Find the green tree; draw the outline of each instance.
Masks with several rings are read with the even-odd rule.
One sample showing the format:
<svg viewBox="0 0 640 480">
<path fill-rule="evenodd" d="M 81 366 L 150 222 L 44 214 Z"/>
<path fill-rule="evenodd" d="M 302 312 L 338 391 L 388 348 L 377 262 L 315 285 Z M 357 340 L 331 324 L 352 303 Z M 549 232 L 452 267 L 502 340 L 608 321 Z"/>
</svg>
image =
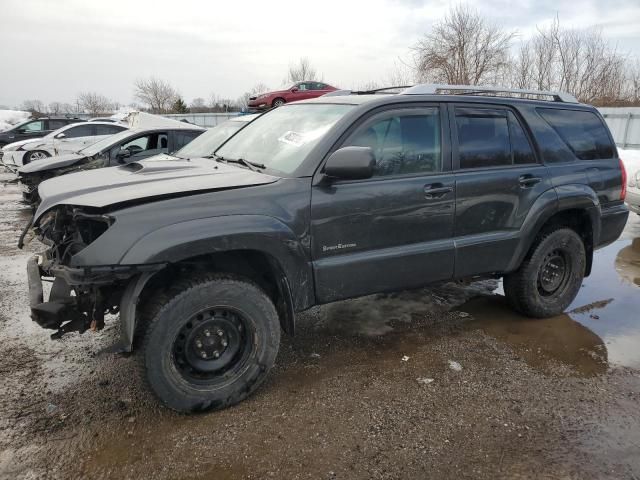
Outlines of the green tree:
<svg viewBox="0 0 640 480">
<path fill-rule="evenodd" d="M 172 106 L 172 112 L 175 113 L 182 114 L 189 113 L 189 109 L 186 104 L 180 96 L 178 96 L 174 102 Z"/>
</svg>

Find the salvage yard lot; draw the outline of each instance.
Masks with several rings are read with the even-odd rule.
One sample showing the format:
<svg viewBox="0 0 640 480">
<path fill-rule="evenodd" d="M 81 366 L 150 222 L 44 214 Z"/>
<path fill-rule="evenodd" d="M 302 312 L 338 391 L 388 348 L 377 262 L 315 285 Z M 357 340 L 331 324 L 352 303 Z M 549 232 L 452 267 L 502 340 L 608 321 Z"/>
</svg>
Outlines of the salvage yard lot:
<svg viewBox="0 0 640 480">
<path fill-rule="evenodd" d="M 467 287 L 450 284 L 431 289 L 373 296 L 312 309 L 299 317 L 296 337 L 284 337 L 276 365 L 265 384 L 249 400 L 223 411 L 187 417 L 160 408 L 139 379 L 133 358 L 99 354 L 117 338 L 119 325 L 110 318 L 103 334 L 70 335 L 55 343 L 29 319 L 25 264 L 31 254 L 44 248 L 35 240 L 22 252 L 14 245 L 30 214 L 19 202 L 18 186 L 4 183 L 0 191 L 0 478 L 156 478 L 160 479 L 323 478 L 640 478 L 640 347 L 640 294 L 640 221 L 633 214 L 621 239 L 596 254 L 594 270 L 566 315 L 546 320 L 532 320 L 517 316 L 503 304 L 499 282 L 487 281 Z M 13 177 L 0 174 L 0 183 Z"/>
</svg>

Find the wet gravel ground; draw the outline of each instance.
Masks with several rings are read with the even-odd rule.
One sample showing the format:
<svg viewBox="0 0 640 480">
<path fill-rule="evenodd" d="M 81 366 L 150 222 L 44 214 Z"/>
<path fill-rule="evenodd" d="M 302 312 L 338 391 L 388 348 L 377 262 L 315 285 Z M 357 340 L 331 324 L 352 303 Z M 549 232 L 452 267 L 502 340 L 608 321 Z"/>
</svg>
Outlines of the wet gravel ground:
<svg viewBox="0 0 640 480">
<path fill-rule="evenodd" d="M 0 187 L 0 478 L 143 478 L 166 479 L 316 478 L 337 479 L 512 478 L 595 479 L 640 477 L 640 222 L 633 216 L 622 239 L 597 253 L 593 273 L 566 314 L 548 320 L 532 320 L 516 315 L 505 306 L 499 282 L 485 281 L 466 287 L 450 284 L 423 290 L 368 297 L 316 308 L 299 316 L 296 338 L 284 337 L 278 360 L 266 383 L 246 402 L 224 411 L 190 416 L 179 415 L 159 407 L 137 376 L 134 358 L 98 353 L 117 338 L 117 321 L 98 334 L 70 335 L 57 342 L 29 320 L 25 265 L 28 255 L 43 248 L 35 241 L 20 252 L 14 244 L 29 215 L 18 202 L 19 187 L 6 184 Z M 0 183 L 12 176 L 0 173 Z"/>
</svg>

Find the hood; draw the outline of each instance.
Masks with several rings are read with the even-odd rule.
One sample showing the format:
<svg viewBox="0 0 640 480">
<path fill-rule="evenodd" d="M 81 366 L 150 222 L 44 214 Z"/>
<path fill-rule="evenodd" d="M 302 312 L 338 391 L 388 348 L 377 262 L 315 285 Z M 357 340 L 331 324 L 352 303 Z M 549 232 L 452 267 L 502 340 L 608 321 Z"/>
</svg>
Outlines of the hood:
<svg viewBox="0 0 640 480">
<path fill-rule="evenodd" d="M 162 155 L 121 166 L 81 172 L 54 178 L 40 184 L 39 191 L 41 202 L 34 218 L 34 222 L 47 210 L 58 204 L 94 207 L 104 207 L 115 204 L 148 198 L 179 194 L 190 192 L 207 191 L 272 183 L 279 179 L 273 176 L 203 158 L 187 160 L 183 160 L 167 155 Z"/>
<path fill-rule="evenodd" d="M 74 164 L 86 158 L 85 156 L 74 153 L 69 154 L 65 154 L 51 157 L 47 159 L 29 163 L 29 164 L 23 166 L 17 171 L 21 174 L 28 174 L 38 172 L 46 171 L 69 166 Z"/>
<path fill-rule="evenodd" d="M 2 148 L 3 151 L 14 151 L 23 146 L 27 144 L 35 143 L 43 140 L 41 139 L 43 138 L 37 138 L 33 139 L 27 139 L 15 142 L 8 144 L 3 147 Z"/>
</svg>

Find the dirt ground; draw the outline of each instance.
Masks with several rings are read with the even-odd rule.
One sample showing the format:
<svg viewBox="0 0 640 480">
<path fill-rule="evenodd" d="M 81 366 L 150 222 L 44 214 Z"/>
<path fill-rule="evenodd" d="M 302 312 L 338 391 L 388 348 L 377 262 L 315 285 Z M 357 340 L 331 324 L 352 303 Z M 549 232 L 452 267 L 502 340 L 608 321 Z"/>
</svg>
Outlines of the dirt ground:
<svg viewBox="0 0 640 480">
<path fill-rule="evenodd" d="M 185 416 L 161 408 L 143 386 L 135 370 L 135 357 L 99 354 L 117 338 L 117 320 L 99 334 L 69 335 L 57 342 L 29 319 L 25 263 L 30 254 L 43 248 L 35 240 L 22 252 L 14 246 L 29 215 L 18 202 L 19 187 L 5 184 L 0 187 L 0 478 L 12 479 L 52 478 L 257 479 L 269 478 L 382 479 L 471 478 L 640 479 L 640 223 L 634 214 L 621 239 L 596 254 L 594 269 L 568 313 L 548 320 L 532 320 L 515 315 L 504 304 L 499 281 L 486 281 L 466 287 L 449 284 L 430 289 L 345 301 L 300 314 L 295 338 L 284 338 L 277 362 L 266 383 L 249 400 L 222 412 Z M 0 173 L 0 183 L 12 176 Z"/>
</svg>

